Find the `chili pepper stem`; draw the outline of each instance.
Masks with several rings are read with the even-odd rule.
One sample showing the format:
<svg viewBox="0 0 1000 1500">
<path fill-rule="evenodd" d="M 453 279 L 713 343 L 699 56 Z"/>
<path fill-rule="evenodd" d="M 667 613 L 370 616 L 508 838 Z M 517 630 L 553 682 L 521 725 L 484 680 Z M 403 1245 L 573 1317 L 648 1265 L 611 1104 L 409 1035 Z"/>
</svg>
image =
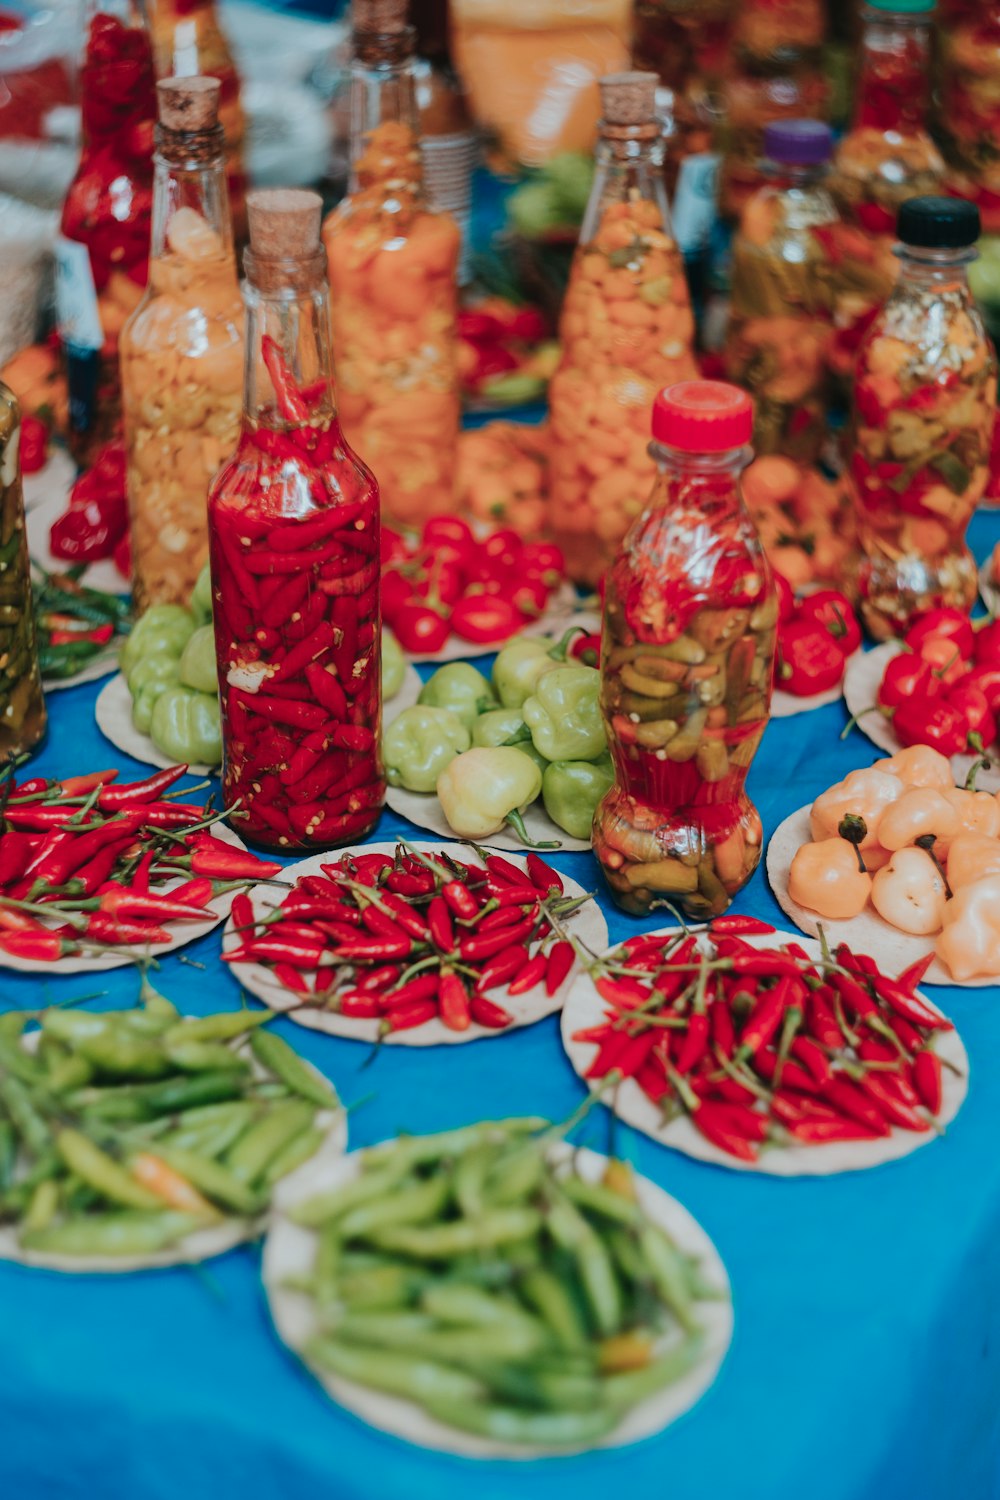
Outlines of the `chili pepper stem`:
<svg viewBox="0 0 1000 1500">
<path fill-rule="evenodd" d="M 506 824 L 512 827 L 523 844 L 532 849 L 544 849 L 549 850 L 562 848 L 561 840 L 544 840 L 534 841 L 529 837 L 520 812 L 515 809 L 507 814 L 504 820 Z"/>
<path fill-rule="evenodd" d="M 839 740 L 845 741 L 852 729 L 856 727 L 859 719 L 873 712 L 883 712 L 880 706 L 876 704 L 860 710 L 852 715 L 839 735 Z"/>
<path fill-rule="evenodd" d="M 913 844 L 928 854 L 943 883 L 947 900 L 952 900 L 953 894 L 945 870 L 934 850 L 934 845 L 936 841 L 936 834 L 926 834 L 915 839 Z"/>
</svg>

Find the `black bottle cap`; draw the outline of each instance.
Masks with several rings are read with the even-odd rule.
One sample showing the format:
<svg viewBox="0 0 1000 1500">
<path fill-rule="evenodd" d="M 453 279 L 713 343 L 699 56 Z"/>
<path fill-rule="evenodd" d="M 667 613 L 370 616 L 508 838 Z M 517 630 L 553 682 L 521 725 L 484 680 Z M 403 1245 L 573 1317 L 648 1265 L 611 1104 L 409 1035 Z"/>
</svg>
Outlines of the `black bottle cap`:
<svg viewBox="0 0 1000 1500">
<path fill-rule="evenodd" d="M 897 224 L 897 236 L 904 245 L 934 249 L 961 249 L 975 244 L 981 233 L 980 213 L 975 205 L 961 199 L 942 196 L 919 196 L 907 200 L 900 207 Z"/>
</svg>

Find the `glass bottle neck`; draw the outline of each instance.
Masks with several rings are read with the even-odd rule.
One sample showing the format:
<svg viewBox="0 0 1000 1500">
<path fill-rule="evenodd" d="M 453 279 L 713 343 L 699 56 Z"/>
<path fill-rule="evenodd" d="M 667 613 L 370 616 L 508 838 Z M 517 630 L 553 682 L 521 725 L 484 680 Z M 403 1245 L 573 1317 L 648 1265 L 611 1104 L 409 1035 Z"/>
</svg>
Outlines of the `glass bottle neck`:
<svg viewBox="0 0 1000 1500">
<path fill-rule="evenodd" d="M 419 119 L 416 97 L 413 53 L 399 45 L 392 57 L 385 52 L 377 61 L 367 49 L 352 61 L 350 72 L 350 193 L 371 187 L 379 181 L 379 163 L 370 159 L 368 145 L 372 132 L 382 125 L 395 124 L 411 134 L 415 144 L 419 137 Z M 406 184 L 412 191 L 419 191 L 422 184 L 419 159 L 417 154 Z M 387 173 L 396 172 L 396 164 L 390 155 Z"/>
<path fill-rule="evenodd" d="M 730 476 L 735 484 L 739 475 L 753 459 L 753 451 L 748 445 L 713 453 L 696 453 L 667 446 L 654 440 L 649 444 L 649 451 L 660 472 L 672 476 L 702 476 L 715 479 Z"/>
<path fill-rule="evenodd" d="M 247 313 L 244 396 L 244 423 L 250 427 L 292 433 L 311 427 L 329 426 L 336 416 L 330 331 L 330 316 L 325 253 L 319 253 L 318 275 L 303 275 L 308 268 L 303 262 L 295 262 L 296 286 L 266 291 L 249 279 L 243 288 Z"/>
<path fill-rule="evenodd" d="M 975 247 L 959 249 L 927 249 L 899 244 L 895 251 L 900 263 L 898 287 L 910 287 L 943 291 L 969 290 L 967 266 L 979 256 Z"/>
<path fill-rule="evenodd" d="M 580 244 L 586 244 L 594 237 L 604 213 L 609 205 L 638 198 L 656 203 L 663 226 L 668 231 L 671 223 L 664 175 L 665 139 L 660 130 L 651 138 L 616 138 L 601 136 L 595 151 L 595 174 L 580 234 Z"/>
<path fill-rule="evenodd" d="M 930 98 L 931 32 L 927 17 L 867 11 L 865 15 L 857 93 L 856 127 L 914 133 L 926 128 Z"/>
<path fill-rule="evenodd" d="M 201 149 L 196 146 L 182 160 L 173 149 L 168 156 L 162 149 L 155 152 L 152 226 L 150 255 L 154 259 L 163 256 L 169 248 L 168 236 L 171 222 L 179 209 L 192 209 L 219 238 L 222 252 L 232 260 L 235 277 L 235 262 L 228 192 L 226 182 L 221 129 L 217 140 Z"/>
</svg>

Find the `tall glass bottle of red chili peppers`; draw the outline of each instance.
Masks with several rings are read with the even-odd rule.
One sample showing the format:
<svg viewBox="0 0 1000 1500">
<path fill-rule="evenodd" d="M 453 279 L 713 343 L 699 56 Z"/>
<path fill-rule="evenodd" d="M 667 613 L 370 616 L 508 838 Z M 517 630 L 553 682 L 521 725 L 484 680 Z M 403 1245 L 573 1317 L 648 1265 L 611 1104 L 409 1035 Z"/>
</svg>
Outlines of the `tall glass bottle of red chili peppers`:
<svg viewBox="0 0 1000 1500">
<path fill-rule="evenodd" d="M 669 387 L 657 396 L 653 409 L 651 453 L 659 471 L 647 508 L 631 527 L 607 575 L 601 658 L 601 706 L 617 779 L 596 810 L 592 845 L 617 903 L 628 912 L 645 914 L 657 899 L 667 899 L 696 921 L 721 913 L 752 874 L 761 856 L 761 819 L 745 791 L 747 773 L 768 721 L 778 605 L 762 547 L 741 499 L 738 476 L 751 457 L 752 405 L 747 393 L 721 382 L 693 381 Z"/>
<path fill-rule="evenodd" d="M 236 452 L 214 480 L 209 498 L 209 536 L 224 752 L 223 793 L 226 807 L 240 806 L 240 832 L 273 849 L 292 850 L 351 843 L 367 834 L 378 819 L 385 791 L 380 752 L 379 494 L 376 479 L 344 443 L 334 403 L 325 256 L 319 238 L 321 201 L 316 193 L 271 189 L 248 195 L 250 246 L 246 254 L 247 360 L 243 419 Z"/>
<path fill-rule="evenodd" d="M 149 37 L 131 0 L 119 8 L 116 0 L 98 0 L 91 5 L 85 56 L 80 72 L 83 140 L 81 159 L 63 205 L 60 235 L 56 245 L 58 326 L 67 357 L 70 404 L 70 444 L 76 458 L 83 463 L 116 431 L 121 410 L 117 337 L 139 301 L 147 281 L 152 201 L 152 146 L 156 109 L 153 61 Z"/>
</svg>

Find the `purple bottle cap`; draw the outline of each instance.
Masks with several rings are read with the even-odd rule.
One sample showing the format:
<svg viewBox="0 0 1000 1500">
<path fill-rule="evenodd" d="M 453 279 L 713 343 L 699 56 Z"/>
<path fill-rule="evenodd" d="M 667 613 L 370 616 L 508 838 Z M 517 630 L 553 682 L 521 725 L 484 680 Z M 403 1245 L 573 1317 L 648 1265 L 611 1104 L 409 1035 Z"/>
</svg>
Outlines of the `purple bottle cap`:
<svg viewBox="0 0 1000 1500">
<path fill-rule="evenodd" d="M 779 163 L 793 165 L 818 165 L 828 161 L 832 152 L 833 136 L 829 125 L 810 119 L 796 119 L 770 123 L 765 127 L 763 144 L 765 157 Z"/>
</svg>

